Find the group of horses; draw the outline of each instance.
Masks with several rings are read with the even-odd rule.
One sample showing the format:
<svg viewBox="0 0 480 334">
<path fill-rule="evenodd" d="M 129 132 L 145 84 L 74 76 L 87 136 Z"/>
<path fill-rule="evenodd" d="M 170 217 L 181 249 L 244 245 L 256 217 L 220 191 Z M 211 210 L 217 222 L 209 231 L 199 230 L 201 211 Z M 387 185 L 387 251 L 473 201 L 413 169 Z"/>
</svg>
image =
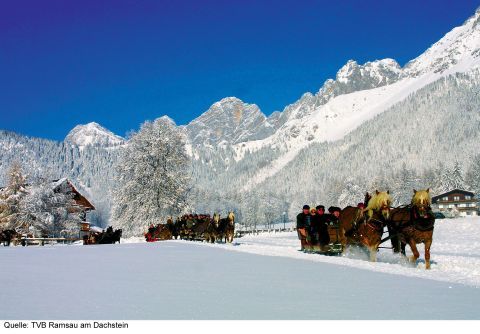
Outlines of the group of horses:
<svg viewBox="0 0 480 334">
<path fill-rule="evenodd" d="M 5 246 L 9 246 L 12 241 L 16 243 L 17 238 L 18 240 L 19 235 L 15 230 L 11 229 L 7 229 L 5 230 L 1 230 L 0 233 L 0 243 L 1 243 Z"/>
<path fill-rule="evenodd" d="M 219 242 L 232 243 L 235 231 L 235 216 L 233 212 L 230 212 L 226 218 L 221 218 L 219 213 L 215 213 L 212 217 L 207 214 L 194 215 L 190 214 L 179 217 L 174 221 L 170 216 L 167 220 L 166 224 L 159 224 L 155 226 L 151 225 L 148 230 L 145 236 L 147 242 L 162 240 L 176 239 L 206 241 L 212 243 Z"/>
<path fill-rule="evenodd" d="M 100 244 L 115 244 L 116 242 L 120 243 L 120 241 L 122 234 L 122 229 L 113 230 L 113 226 L 109 226 L 105 231 L 99 232 L 92 232 L 88 235 L 83 236 L 83 245 Z"/>
<path fill-rule="evenodd" d="M 342 210 L 339 217 L 339 228 L 340 240 L 343 246 L 356 245 L 365 247 L 369 252 L 371 262 L 376 260 L 376 254 L 381 243 L 389 239 L 391 240 L 393 251 L 405 255 L 405 246 L 409 245 L 413 254 L 409 260 L 415 263 L 420 256 L 416 244 L 423 243 L 425 247 L 425 263 L 426 269 L 430 269 L 430 249 L 432 241 L 435 218 L 431 210 L 431 201 L 429 189 L 418 191 L 414 190 L 411 204 L 394 208 L 390 207 L 392 202 L 389 192 L 377 192 L 372 196 L 366 194 L 365 209 L 349 206 Z M 385 225 L 389 234 L 387 238 L 382 239 Z"/>
</svg>

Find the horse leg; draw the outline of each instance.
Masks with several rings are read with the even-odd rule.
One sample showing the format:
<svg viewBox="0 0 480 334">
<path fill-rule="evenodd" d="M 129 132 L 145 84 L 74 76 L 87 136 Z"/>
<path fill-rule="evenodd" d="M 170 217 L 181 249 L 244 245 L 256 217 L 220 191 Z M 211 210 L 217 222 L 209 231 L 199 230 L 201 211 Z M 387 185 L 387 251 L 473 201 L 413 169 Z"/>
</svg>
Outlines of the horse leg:
<svg viewBox="0 0 480 334">
<path fill-rule="evenodd" d="M 401 247 L 401 242 L 396 230 L 387 226 L 389 235 L 393 234 L 397 234 L 390 239 L 393 250 L 394 253 L 398 253 L 401 252 L 402 248 Z"/>
<path fill-rule="evenodd" d="M 404 256 L 406 256 L 406 244 L 405 242 L 401 242 L 401 254 Z"/>
<path fill-rule="evenodd" d="M 409 245 L 413 253 L 414 254 L 410 257 L 410 261 L 413 263 L 415 263 L 419 257 L 420 255 L 418 250 L 416 246 L 415 240 L 411 239 L 409 239 L 408 242 Z"/>
<path fill-rule="evenodd" d="M 425 259 L 426 269 L 430 269 L 430 249 L 432 242 L 432 240 L 426 240 L 424 244 L 425 248 Z"/>
<path fill-rule="evenodd" d="M 370 262 L 377 262 L 377 247 L 373 246 L 371 246 L 368 248 L 370 257 Z"/>
</svg>

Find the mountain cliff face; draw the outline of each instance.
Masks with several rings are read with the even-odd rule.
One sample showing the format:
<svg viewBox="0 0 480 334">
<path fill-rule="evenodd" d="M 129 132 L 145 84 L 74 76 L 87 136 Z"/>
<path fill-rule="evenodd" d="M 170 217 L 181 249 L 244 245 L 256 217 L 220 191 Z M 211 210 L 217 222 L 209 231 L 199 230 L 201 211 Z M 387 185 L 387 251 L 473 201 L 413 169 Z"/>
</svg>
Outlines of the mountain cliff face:
<svg viewBox="0 0 480 334">
<path fill-rule="evenodd" d="M 272 128 L 266 120 L 266 117 L 255 104 L 248 104 L 235 97 L 229 97 L 215 103 L 202 115 L 188 124 L 186 129 L 192 144 L 195 146 L 213 146 L 229 144 L 234 144 L 251 140 L 260 137 L 264 137 L 272 132 Z"/>
<path fill-rule="evenodd" d="M 361 65 L 351 59 L 337 73 L 336 78 L 327 80 L 316 94 L 306 93 L 297 101 L 287 107 L 281 112 L 276 112 L 268 117 L 264 116 L 256 105 L 249 105 L 235 98 L 227 98 L 214 104 L 208 111 L 187 126 L 192 141 L 196 146 L 221 144 L 224 149 L 228 144 L 235 145 L 240 158 L 244 152 L 240 147 L 250 150 L 255 150 L 265 146 L 279 146 L 291 147 L 300 144 L 296 141 L 286 142 L 303 134 L 304 145 L 318 137 L 320 141 L 338 139 L 336 135 L 330 138 L 320 135 L 321 131 L 316 131 L 326 119 L 339 116 L 334 109 L 350 110 L 351 114 L 346 116 L 356 118 L 358 124 L 371 118 L 357 117 L 360 112 L 370 113 L 372 117 L 407 97 L 411 93 L 444 76 L 460 72 L 467 72 L 478 67 L 480 63 L 480 9 L 461 26 L 455 28 L 421 55 L 410 62 L 403 68 L 393 59 L 378 60 Z M 368 92 L 357 94 L 360 99 L 369 99 L 368 105 L 364 105 L 356 97 L 348 98 L 342 96 L 367 90 Z"/>
</svg>

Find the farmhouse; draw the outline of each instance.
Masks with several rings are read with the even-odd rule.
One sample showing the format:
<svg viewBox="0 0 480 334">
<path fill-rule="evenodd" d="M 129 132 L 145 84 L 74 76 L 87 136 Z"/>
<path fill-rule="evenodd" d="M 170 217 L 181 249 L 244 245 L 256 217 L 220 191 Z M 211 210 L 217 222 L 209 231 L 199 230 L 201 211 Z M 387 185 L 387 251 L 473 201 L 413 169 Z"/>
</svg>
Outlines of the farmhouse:
<svg viewBox="0 0 480 334">
<path fill-rule="evenodd" d="M 0 229 L 15 229 L 18 233 L 29 234 L 36 236 L 56 235 L 62 232 L 62 223 L 70 221 L 70 225 L 78 222 L 78 235 L 81 239 L 83 233 L 88 233 L 89 228 L 89 224 L 86 220 L 88 212 L 96 209 L 85 196 L 83 196 L 67 178 L 60 179 L 37 185 L 33 184 L 24 184 L 20 186 L 16 193 L 9 187 L 0 188 Z M 55 194 L 59 194 L 66 195 L 58 200 L 55 198 Z M 57 208 L 64 208 L 64 213 L 60 213 Z M 74 230 L 71 226 L 70 231 Z"/>
<path fill-rule="evenodd" d="M 79 238 L 81 239 L 85 235 L 89 235 L 90 231 L 90 224 L 86 220 L 86 214 L 90 211 L 95 210 L 95 207 L 89 202 L 87 198 L 82 195 L 73 185 L 70 180 L 64 178 L 62 179 L 53 181 L 53 191 L 57 193 L 61 193 L 66 194 L 71 196 L 75 204 L 67 208 L 69 213 L 79 213 L 82 221 L 79 225 Z"/>
<path fill-rule="evenodd" d="M 432 198 L 432 204 L 433 208 L 439 210 L 440 212 L 453 213 L 453 214 L 458 213 L 458 215 L 463 217 L 468 216 L 478 216 L 478 209 L 477 200 L 474 193 L 467 191 L 459 189 L 454 189 L 454 190 L 441 194 Z"/>
<path fill-rule="evenodd" d="M 61 193 L 66 194 L 72 196 L 75 204 L 68 208 L 69 213 L 80 212 L 82 213 L 82 220 L 85 221 L 86 217 L 86 213 L 90 211 L 95 210 L 95 208 L 88 200 L 88 199 L 78 192 L 78 191 L 71 182 L 71 181 L 66 178 L 61 179 L 53 181 L 53 191 L 56 193 Z"/>
</svg>

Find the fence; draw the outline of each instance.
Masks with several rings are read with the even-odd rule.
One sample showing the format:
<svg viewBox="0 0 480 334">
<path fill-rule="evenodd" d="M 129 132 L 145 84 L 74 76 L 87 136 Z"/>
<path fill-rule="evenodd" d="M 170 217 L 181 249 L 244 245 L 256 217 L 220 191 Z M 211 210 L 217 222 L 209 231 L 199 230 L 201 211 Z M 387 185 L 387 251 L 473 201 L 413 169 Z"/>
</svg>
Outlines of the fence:
<svg viewBox="0 0 480 334">
<path fill-rule="evenodd" d="M 291 227 L 279 228 L 264 228 L 258 229 L 260 228 L 254 229 L 249 229 L 241 230 L 243 229 L 237 230 L 235 232 L 235 237 L 239 238 L 240 237 L 250 234 L 257 235 L 261 233 L 275 233 L 288 232 L 295 231 L 295 229 L 292 225 Z"/>
</svg>

